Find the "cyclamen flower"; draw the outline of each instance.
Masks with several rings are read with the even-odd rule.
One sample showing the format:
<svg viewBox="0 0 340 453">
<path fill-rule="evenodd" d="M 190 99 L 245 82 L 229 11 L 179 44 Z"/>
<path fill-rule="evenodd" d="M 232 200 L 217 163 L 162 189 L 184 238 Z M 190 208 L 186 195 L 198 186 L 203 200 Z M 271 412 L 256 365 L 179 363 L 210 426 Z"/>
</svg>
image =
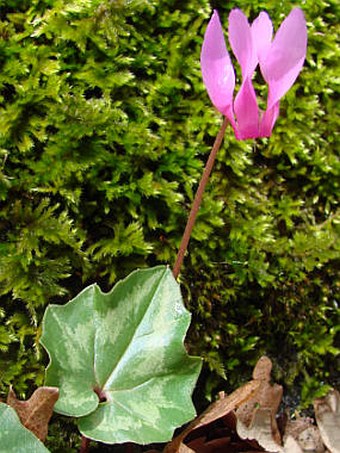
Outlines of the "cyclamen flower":
<svg viewBox="0 0 340 453">
<path fill-rule="evenodd" d="M 234 101 L 233 96 L 235 85 L 235 73 L 226 47 L 221 24 L 217 11 L 214 12 L 206 31 L 201 53 L 201 65 L 203 80 L 211 100 L 215 107 L 228 118 L 234 130 L 236 138 L 240 140 L 261 137 L 269 137 L 279 114 L 279 101 L 292 86 L 301 70 L 305 59 L 307 47 L 307 31 L 305 19 L 302 11 L 298 8 L 294 8 L 283 22 L 272 41 L 273 30 L 272 23 L 266 12 L 261 12 L 251 25 L 242 11 L 238 9 L 232 10 L 229 16 L 229 43 L 242 71 L 242 83 Z M 260 68 L 262 75 L 268 86 L 268 95 L 265 113 L 260 112 L 252 82 L 254 72 L 258 64 Z"/>
</svg>

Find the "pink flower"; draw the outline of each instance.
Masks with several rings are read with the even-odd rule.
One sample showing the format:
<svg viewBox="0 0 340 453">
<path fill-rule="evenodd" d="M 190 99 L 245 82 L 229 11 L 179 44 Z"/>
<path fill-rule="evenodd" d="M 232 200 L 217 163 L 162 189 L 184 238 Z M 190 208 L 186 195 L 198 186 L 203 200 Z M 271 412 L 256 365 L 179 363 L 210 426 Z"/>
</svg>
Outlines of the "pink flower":
<svg viewBox="0 0 340 453">
<path fill-rule="evenodd" d="M 307 47 L 307 30 L 303 12 L 298 8 L 294 8 L 283 22 L 272 41 L 273 30 L 272 23 L 267 13 L 261 12 L 251 25 L 242 11 L 238 9 L 232 10 L 229 16 L 229 39 L 230 45 L 242 71 L 242 84 L 234 100 L 235 74 L 226 46 L 221 24 L 217 11 L 214 12 L 206 31 L 201 53 L 201 65 L 203 80 L 211 100 L 215 107 L 228 118 L 234 130 L 236 138 L 240 140 L 261 137 L 269 137 L 279 114 L 279 101 L 292 86 L 302 68 L 305 59 Z M 260 68 L 262 75 L 268 86 L 268 93 L 267 104 L 265 112 L 260 112 L 252 82 L 254 72 L 258 64 Z"/>
</svg>

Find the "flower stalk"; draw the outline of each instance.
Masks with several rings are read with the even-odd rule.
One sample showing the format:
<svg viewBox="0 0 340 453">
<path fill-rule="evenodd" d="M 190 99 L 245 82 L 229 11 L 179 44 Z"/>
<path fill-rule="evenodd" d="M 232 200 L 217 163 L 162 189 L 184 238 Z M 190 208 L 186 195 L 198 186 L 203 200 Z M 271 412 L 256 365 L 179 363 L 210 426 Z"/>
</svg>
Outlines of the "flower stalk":
<svg viewBox="0 0 340 453">
<path fill-rule="evenodd" d="M 202 200 L 204 191 L 210 176 L 215 160 L 218 151 L 221 145 L 225 132 L 229 120 L 225 117 L 221 127 L 217 135 L 209 156 L 208 160 L 204 169 L 203 174 L 196 192 L 194 200 L 187 222 L 173 269 L 173 274 L 176 280 L 178 278 L 191 235 Z"/>
</svg>

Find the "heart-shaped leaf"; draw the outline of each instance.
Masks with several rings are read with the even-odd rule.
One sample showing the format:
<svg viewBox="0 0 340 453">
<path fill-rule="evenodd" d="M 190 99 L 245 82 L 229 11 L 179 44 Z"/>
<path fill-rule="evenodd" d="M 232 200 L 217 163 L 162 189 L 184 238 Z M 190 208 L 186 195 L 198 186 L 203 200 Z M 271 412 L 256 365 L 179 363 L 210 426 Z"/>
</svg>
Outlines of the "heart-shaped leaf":
<svg viewBox="0 0 340 453">
<path fill-rule="evenodd" d="M 154 268 L 135 271 L 119 283 L 107 294 L 102 293 L 96 284 L 85 289 L 74 299 L 63 306 L 49 305 L 44 317 L 41 342 L 49 353 L 51 360 L 46 373 L 46 384 L 59 387 L 60 395 L 55 407 L 57 412 L 67 415 L 79 417 L 79 429 L 86 437 L 108 443 L 120 443 L 130 441 L 142 444 L 167 441 L 172 437 L 174 429 L 194 417 L 195 411 L 190 397 L 201 367 L 201 359 L 187 356 L 183 342 L 190 320 L 190 314 L 183 305 L 179 287 L 170 269 L 163 265 Z"/>
<path fill-rule="evenodd" d="M 21 423 L 17 414 L 13 408 L 4 403 L 0 403 L 0 451 L 8 453 L 25 453 L 29 452 L 40 453 L 46 453 L 49 451 L 45 447 L 32 432 L 25 428 Z"/>
</svg>

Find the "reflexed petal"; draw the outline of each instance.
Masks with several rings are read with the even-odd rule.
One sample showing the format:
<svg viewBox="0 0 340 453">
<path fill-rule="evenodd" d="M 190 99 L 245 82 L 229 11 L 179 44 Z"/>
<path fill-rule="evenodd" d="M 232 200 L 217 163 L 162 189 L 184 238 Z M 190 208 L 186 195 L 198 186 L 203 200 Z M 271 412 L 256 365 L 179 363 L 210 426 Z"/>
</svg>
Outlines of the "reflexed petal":
<svg viewBox="0 0 340 453">
<path fill-rule="evenodd" d="M 256 99 L 256 95 L 250 78 L 246 78 L 243 83 L 235 99 L 234 108 L 238 131 L 237 138 L 242 140 L 250 138 L 255 138 L 259 136 L 259 111 Z"/>
<path fill-rule="evenodd" d="M 229 117 L 231 111 L 233 93 L 235 85 L 235 76 L 234 71 L 226 46 L 222 28 L 217 11 L 214 11 L 213 15 L 208 25 L 204 38 L 201 54 L 201 67 L 204 83 L 207 89 L 210 98 L 215 107 L 223 114 Z"/>
<path fill-rule="evenodd" d="M 251 26 L 251 32 L 254 45 L 256 49 L 257 56 L 259 60 L 263 60 L 265 57 L 270 47 L 272 39 L 273 32 L 273 28 L 272 23 L 270 18 L 266 12 L 261 12 L 259 16 L 255 19 Z"/>
<path fill-rule="evenodd" d="M 266 56 L 260 59 L 260 67 L 264 78 L 268 84 L 269 88 L 268 101 L 267 105 L 270 110 L 291 87 L 295 81 L 303 65 L 305 59 L 307 46 L 307 31 L 305 19 L 303 13 L 299 8 L 294 8 L 282 23 Z"/>
<path fill-rule="evenodd" d="M 250 26 L 246 17 L 242 11 L 238 9 L 233 9 L 229 15 L 229 30 L 228 28 L 229 41 L 234 54 L 241 67 L 243 78 L 251 77 L 258 63 L 258 61 L 255 47 L 253 43 L 252 35 Z"/>
<path fill-rule="evenodd" d="M 279 100 L 277 103 L 273 105 L 271 109 L 267 109 L 264 113 L 260 124 L 259 137 L 270 137 L 272 133 L 272 130 L 279 115 Z"/>
</svg>

